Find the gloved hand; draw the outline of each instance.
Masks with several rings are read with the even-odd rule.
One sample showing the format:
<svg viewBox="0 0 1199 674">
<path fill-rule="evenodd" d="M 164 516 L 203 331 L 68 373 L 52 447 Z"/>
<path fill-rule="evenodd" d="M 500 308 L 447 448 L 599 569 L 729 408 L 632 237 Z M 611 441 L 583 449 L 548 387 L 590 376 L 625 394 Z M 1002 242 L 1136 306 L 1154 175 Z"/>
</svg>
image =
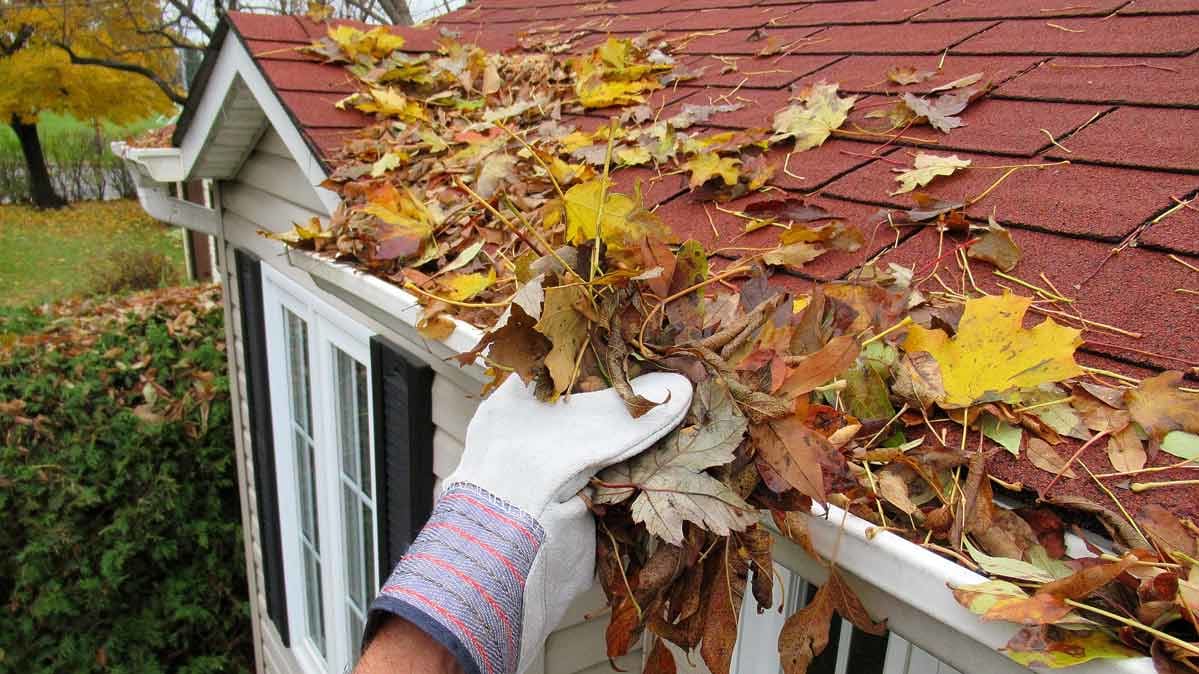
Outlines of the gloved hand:
<svg viewBox="0 0 1199 674">
<path fill-rule="evenodd" d="M 666 401 L 634 420 L 613 389 L 574 395 L 555 404 L 542 403 L 513 375 L 480 406 L 468 428 L 464 452 L 458 469 L 445 480 L 445 489 L 430 518 L 373 603 L 363 642 L 367 644 L 387 614 L 396 614 L 417 625 L 456 656 L 467 674 L 512 674 L 527 668 L 570 604 L 593 584 L 595 545 L 594 520 L 578 493 L 599 470 L 642 452 L 683 420 L 691 401 L 692 386 L 685 376 L 653 372 L 632 381 L 635 392 L 654 402 Z"/>
</svg>

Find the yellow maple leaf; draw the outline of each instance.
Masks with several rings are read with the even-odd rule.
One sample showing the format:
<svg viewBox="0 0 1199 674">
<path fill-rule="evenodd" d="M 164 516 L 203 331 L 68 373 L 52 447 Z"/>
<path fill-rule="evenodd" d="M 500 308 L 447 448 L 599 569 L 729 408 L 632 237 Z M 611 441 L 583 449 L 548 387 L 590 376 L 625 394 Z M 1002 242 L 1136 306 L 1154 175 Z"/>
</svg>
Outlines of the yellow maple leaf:
<svg viewBox="0 0 1199 674">
<path fill-rule="evenodd" d="M 840 127 L 845 121 L 856 99 L 855 95 L 845 98 L 838 97 L 838 85 L 834 84 L 819 83 L 810 87 L 800 98 L 802 103 L 784 108 L 775 114 L 773 128 L 776 133 L 770 140 L 776 142 L 790 138 L 795 138 L 795 151 L 803 151 L 822 145 L 832 132 Z"/>
<path fill-rule="evenodd" d="M 355 106 L 358 110 L 369 113 L 376 113 L 385 117 L 397 117 L 405 121 L 427 120 L 427 114 L 423 106 L 417 101 L 410 99 L 400 92 L 393 89 L 371 88 L 369 97 L 364 100 L 361 96 L 357 97 Z"/>
<path fill-rule="evenodd" d="M 570 188 L 565 194 L 565 206 L 567 226 L 567 239 L 573 244 L 580 244 L 595 238 L 597 222 L 601 220 L 601 197 L 603 205 L 600 231 L 603 238 L 609 245 L 640 241 L 640 229 L 637 222 L 629 219 L 637 206 L 630 197 L 612 191 L 610 184 L 605 192 L 603 179 L 593 179 Z"/>
<path fill-rule="evenodd" d="M 399 190 L 388 183 L 372 192 L 367 203 L 361 210 L 380 219 L 387 225 L 389 234 L 406 236 L 419 239 L 433 234 L 434 222 L 424 204 L 417 200 L 409 189 Z"/>
<path fill-rule="evenodd" d="M 741 162 L 737 157 L 723 157 L 711 152 L 696 156 L 683 164 L 681 169 L 692 172 L 689 184 L 692 189 L 700 187 L 709 180 L 719 176 L 726 185 L 732 186 L 738 182 L 740 175 L 738 168 Z"/>
<path fill-rule="evenodd" d="M 940 329 L 929 330 L 917 325 L 911 326 L 903 346 L 906 352 L 928 352 L 939 364 L 945 395 L 939 402 L 942 406 L 961 407 L 996 398 L 1000 393 L 1016 388 L 1034 387 L 1080 375 L 1082 371 L 1073 358 L 1074 350 L 1083 343 L 1079 330 L 1059 325 L 1049 318 L 1031 329 L 1022 328 L 1022 320 L 1031 303 L 1029 298 L 1006 293 L 1001 296 L 990 296 L 968 299 L 956 335 L 951 339 Z"/>
<path fill-rule="evenodd" d="M 967 167 L 971 164 L 971 160 L 962 160 L 955 155 L 941 156 L 923 153 L 918 153 L 914 160 L 914 168 L 900 173 L 895 178 L 901 183 L 900 188 L 889 194 L 894 195 L 906 193 L 911 191 L 918 187 L 926 185 L 936 177 L 952 175 L 957 169 Z"/>
<path fill-rule="evenodd" d="M 486 274 L 478 273 L 462 274 L 455 276 L 444 283 L 449 290 L 448 298 L 458 302 L 469 300 L 494 284 L 496 280 L 496 274 L 494 268 Z"/>
</svg>

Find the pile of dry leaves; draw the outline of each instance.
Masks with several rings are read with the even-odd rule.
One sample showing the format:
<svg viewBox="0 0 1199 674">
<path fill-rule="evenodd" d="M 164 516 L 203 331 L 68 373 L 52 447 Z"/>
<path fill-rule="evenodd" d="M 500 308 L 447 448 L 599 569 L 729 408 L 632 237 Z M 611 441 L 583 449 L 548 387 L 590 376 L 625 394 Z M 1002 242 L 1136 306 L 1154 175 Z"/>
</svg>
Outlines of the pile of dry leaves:
<svg viewBox="0 0 1199 674">
<path fill-rule="evenodd" d="M 1161 671 L 1183 671 L 1199 663 L 1199 531 L 1159 507 L 1134 520 L 1125 511 L 1072 498 L 1057 503 L 1106 527 L 1113 546 L 1084 559 L 1067 558 L 1063 518 L 1047 506 L 1010 510 L 996 505 L 985 463 L 989 452 L 1009 451 L 1064 479 L 1078 479 L 1083 466 L 1054 447 L 1106 442 L 1115 469 L 1133 475 L 1159 450 L 1195 458 L 1199 394 L 1181 387 L 1180 373 L 1166 373 L 1133 386 L 1104 383 L 1074 362 L 1081 331 L 1050 319 L 1026 330 L 1026 311 L 1050 312 L 1057 291 L 1037 287 L 1037 299 L 936 286 L 907 268 L 867 265 L 846 281 L 820 284 L 804 295 L 783 293 L 767 280 L 779 268 L 797 269 L 829 250 L 854 250 L 863 243 L 858 228 L 793 196 L 769 199 L 742 213 L 747 231 L 777 229 L 777 243 L 716 258 L 695 241 L 676 242 L 639 195 L 614 192 L 609 174 L 628 165 L 689 174 L 694 198 L 721 201 L 767 189 L 774 170 L 763 150 L 778 145 L 799 152 L 818 146 L 843 126 L 855 101 L 827 83 L 808 88 L 774 117 L 774 130 L 695 132 L 693 124 L 739 105 L 686 106 L 669 119 L 644 104 L 646 94 L 687 76 L 659 35 L 607 41 L 587 54 L 564 58 L 551 52 L 495 54 L 445 38 L 438 54 L 406 54 L 397 35 L 338 26 L 308 51 L 345 66 L 363 86 L 340 104 L 377 115 L 379 122 L 348 142 L 328 185 L 344 199 L 329 228 L 302 224 L 281 238 L 292 244 L 335 253 L 419 295 L 426 308 L 419 329 L 435 339 L 453 330 L 450 314 L 486 329 L 485 338 L 461 362 L 485 361 L 494 384 L 511 375 L 533 383 L 544 400 L 612 386 L 637 416 L 655 404 L 633 394 L 628 379 L 650 369 L 681 372 L 695 382 L 696 394 L 688 420 L 649 451 L 594 478 L 591 504 L 598 520 L 598 568 L 611 608 L 608 655 L 626 654 L 647 630 L 655 637 L 646 672 L 675 672 L 667 641 L 699 653 L 713 673 L 728 672 L 746 585 L 763 610 L 772 605 L 772 535 L 760 517 L 768 510 L 778 531 L 820 558 L 807 538 L 806 517 L 814 503 L 832 504 L 993 578 L 982 585 L 952 589 L 960 602 L 983 617 L 1025 625 L 1004 651 L 1021 663 L 1063 666 L 1088 660 L 1152 653 Z M 869 632 L 881 632 L 830 562 L 830 577 L 807 607 L 788 619 L 778 641 L 785 672 L 801 672 L 826 645 L 834 612 Z M 1012 270 L 1020 253 L 1002 227 L 968 223 L 959 204 L 920 194 L 907 219 L 965 239 L 945 254 Z M 926 98 L 905 96 L 877 114 L 892 131 L 923 123 L 947 133 L 959 124 L 956 115 L 987 88 L 980 75 L 961 79 Z M 955 157 L 920 154 L 898 177 L 898 192 L 911 191 L 970 164 Z M 611 123 L 587 132 L 565 121 L 584 110 L 611 108 Z M 928 75 L 895 68 L 896 82 Z"/>
</svg>

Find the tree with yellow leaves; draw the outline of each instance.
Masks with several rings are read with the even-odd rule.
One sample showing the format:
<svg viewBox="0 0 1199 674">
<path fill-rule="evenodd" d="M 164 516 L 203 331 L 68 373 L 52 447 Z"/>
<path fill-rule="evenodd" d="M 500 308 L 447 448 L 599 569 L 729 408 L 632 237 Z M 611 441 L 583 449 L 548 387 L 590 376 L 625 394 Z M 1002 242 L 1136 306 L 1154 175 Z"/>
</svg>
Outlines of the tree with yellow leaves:
<svg viewBox="0 0 1199 674">
<path fill-rule="evenodd" d="M 37 130 L 39 114 L 46 112 L 68 114 L 78 118 L 127 123 L 158 113 L 171 113 L 175 105 L 155 80 L 165 83 L 176 79 L 177 51 L 156 44 L 157 38 L 139 33 L 139 29 L 161 19 L 161 7 L 156 0 L 100 2 L 44 2 L 0 3 L 0 97 L 0 120 L 10 123 L 19 140 L 25 159 L 31 197 L 35 207 L 48 208 L 63 206 L 64 200 L 55 192 L 48 173 Z M 123 67 L 113 67 L 107 62 L 120 63 Z"/>
</svg>

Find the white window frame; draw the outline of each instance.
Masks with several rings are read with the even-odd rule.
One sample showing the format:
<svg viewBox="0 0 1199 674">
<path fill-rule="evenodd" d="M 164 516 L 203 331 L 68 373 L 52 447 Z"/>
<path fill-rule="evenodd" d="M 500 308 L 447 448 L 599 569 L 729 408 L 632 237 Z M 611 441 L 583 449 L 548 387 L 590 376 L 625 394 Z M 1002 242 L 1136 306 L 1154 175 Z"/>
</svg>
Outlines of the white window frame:
<svg viewBox="0 0 1199 674">
<path fill-rule="evenodd" d="M 304 674 L 325 674 L 348 671 L 356 659 L 345 606 L 347 595 L 346 540 L 341 487 L 341 452 L 338 443 L 338 430 L 334 347 L 365 367 L 368 383 L 371 379 L 370 339 L 373 333 L 278 271 L 263 264 L 263 307 L 276 464 L 284 577 L 292 653 Z M 288 362 L 283 315 L 284 308 L 306 322 L 307 333 L 316 498 L 321 565 L 322 607 L 326 645 L 324 657 L 308 635 L 302 545 L 300 534 L 299 480 L 292 427 Z M 368 447 L 374 447 L 375 424 L 372 386 L 366 386 L 369 424 Z M 369 450 L 371 490 L 376 505 L 380 486 L 374 452 Z M 368 587 L 378 590 L 378 537 L 368 553 L 374 556 L 375 577 L 368 579 Z"/>
</svg>

